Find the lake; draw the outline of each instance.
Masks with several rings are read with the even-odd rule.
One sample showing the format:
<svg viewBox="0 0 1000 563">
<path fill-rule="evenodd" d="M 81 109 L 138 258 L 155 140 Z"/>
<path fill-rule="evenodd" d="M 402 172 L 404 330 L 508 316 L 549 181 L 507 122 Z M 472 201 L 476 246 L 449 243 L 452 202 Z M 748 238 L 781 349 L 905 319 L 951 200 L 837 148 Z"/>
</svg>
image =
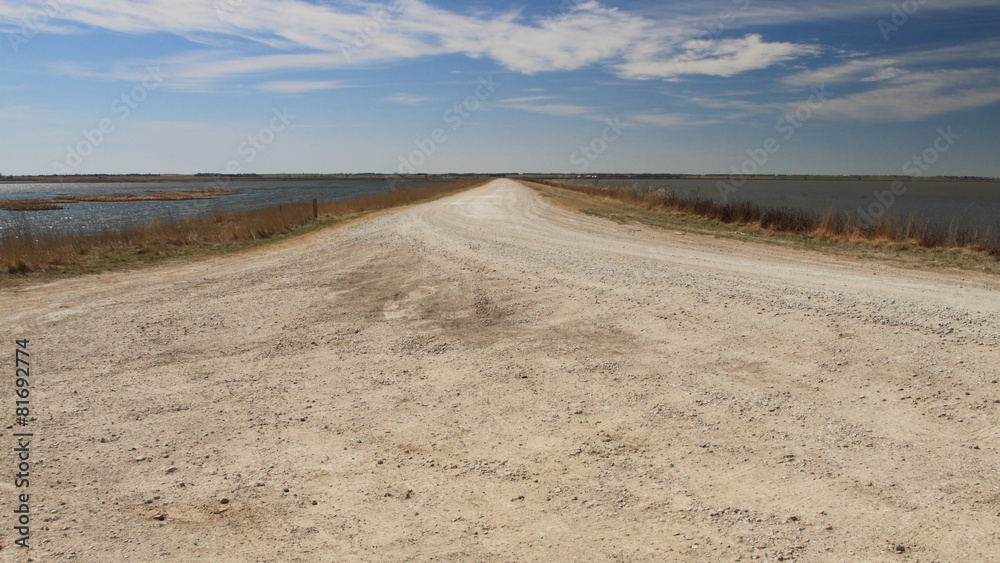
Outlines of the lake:
<svg viewBox="0 0 1000 563">
<path fill-rule="evenodd" d="M 820 213 L 832 210 L 855 217 L 863 215 L 859 209 L 871 216 L 873 211 L 879 212 L 881 205 L 876 194 L 881 194 L 881 199 L 889 204 L 887 214 L 903 220 L 910 219 L 945 229 L 953 227 L 983 231 L 987 229 L 1000 238 L 1000 181 L 939 181 L 904 179 L 896 187 L 897 195 L 892 193 L 893 181 L 849 180 L 748 179 L 744 185 L 737 187 L 727 179 L 721 181 L 730 186 L 721 188 L 717 179 L 577 179 L 573 182 L 635 186 L 642 190 L 671 189 L 681 196 L 697 194 L 717 202 L 732 201 L 748 201 L 765 208 L 785 207 Z"/>
<path fill-rule="evenodd" d="M 284 204 L 334 201 L 391 191 L 396 187 L 428 185 L 433 182 L 410 182 L 394 184 L 385 179 L 246 179 L 216 184 L 211 178 L 204 182 L 160 181 L 126 183 L 0 183 L 0 200 L 34 198 L 48 199 L 62 195 L 81 195 L 183 191 L 197 188 L 222 187 L 236 189 L 239 193 L 206 200 L 124 202 L 85 202 L 64 204 L 62 210 L 15 212 L 0 210 L 0 232 L 14 228 L 18 222 L 28 221 L 35 236 L 59 231 L 96 232 L 159 220 L 212 215 L 216 209 L 235 213 Z M 859 208 L 868 212 L 880 210 L 876 194 L 891 194 L 892 181 L 845 180 L 749 179 L 734 191 L 720 190 L 716 179 L 579 179 L 571 181 L 604 185 L 634 185 L 642 189 L 671 189 L 680 195 L 698 194 L 716 201 L 749 201 L 763 207 L 788 207 L 821 213 L 832 210 L 857 216 Z M 887 213 L 902 219 L 910 218 L 943 228 L 990 229 L 994 236 L 1000 237 L 1000 181 L 931 181 L 903 180 L 901 195 L 893 195 Z"/>
<path fill-rule="evenodd" d="M 435 182 L 409 182 L 392 184 L 389 180 L 381 179 L 326 179 L 292 180 L 251 179 L 217 183 L 211 178 L 204 182 L 172 181 L 85 183 L 0 183 L 0 200 L 39 198 L 48 199 L 63 195 L 133 194 L 184 191 L 202 188 L 226 188 L 238 190 L 236 194 L 201 200 L 118 202 L 84 202 L 61 204 L 62 210 L 12 212 L 0 209 L 0 233 L 16 227 L 27 220 L 35 237 L 57 232 L 101 232 L 149 222 L 155 220 L 175 220 L 190 217 L 211 216 L 217 208 L 232 214 L 285 204 L 335 201 L 388 192 L 397 187 L 413 187 L 430 184 Z"/>
</svg>

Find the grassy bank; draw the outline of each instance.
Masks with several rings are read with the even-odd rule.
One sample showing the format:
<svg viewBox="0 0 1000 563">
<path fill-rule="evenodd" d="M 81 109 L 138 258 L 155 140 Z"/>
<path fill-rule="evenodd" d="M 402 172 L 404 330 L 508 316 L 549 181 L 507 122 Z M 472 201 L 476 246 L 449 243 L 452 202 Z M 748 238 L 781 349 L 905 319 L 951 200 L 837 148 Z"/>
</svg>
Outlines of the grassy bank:
<svg viewBox="0 0 1000 563">
<path fill-rule="evenodd" d="M 681 197 L 667 190 L 644 192 L 632 187 L 611 187 L 546 181 L 528 183 L 544 196 L 555 198 L 562 206 L 625 223 L 632 222 L 688 232 L 694 232 L 744 240 L 755 240 L 828 252 L 893 260 L 919 265 L 935 265 L 1000 273 L 1000 246 L 990 232 L 942 231 L 885 216 L 872 225 L 831 212 L 820 214 L 790 209 L 767 209 L 744 202 L 723 204 L 699 197 Z"/>
<path fill-rule="evenodd" d="M 238 214 L 228 214 L 219 210 L 213 217 L 187 219 L 176 221 L 157 221 L 133 228 L 95 234 L 63 234 L 37 238 L 31 229 L 30 216 L 26 215 L 0 241 L 0 278 L 8 279 L 79 274 L 128 267 L 174 257 L 203 255 L 245 249 L 267 242 L 299 235 L 372 212 L 431 200 L 482 184 L 484 180 L 466 179 L 445 184 L 399 189 L 392 192 L 321 204 L 318 209 L 319 217 L 314 219 L 312 204 L 289 204 Z"/>
</svg>

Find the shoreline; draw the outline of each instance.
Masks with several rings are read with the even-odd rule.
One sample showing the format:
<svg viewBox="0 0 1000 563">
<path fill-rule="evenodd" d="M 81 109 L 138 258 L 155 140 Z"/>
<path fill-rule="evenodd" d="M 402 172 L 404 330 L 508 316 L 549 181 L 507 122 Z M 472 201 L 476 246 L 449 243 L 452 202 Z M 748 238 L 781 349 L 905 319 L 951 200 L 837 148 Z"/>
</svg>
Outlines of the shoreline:
<svg viewBox="0 0 1000 563">
<path fill-rule="evenodd" d="M 23 230 L 11 235 L 0 235 L 0 285 L 11 282 L 44 278 L 74 276 L 102 271 L 133 268 L 145 264 L 186 256 L 230 253 L 275 241 L 298 236 L 375 212 L 427 202 L 479 186 L 485 182 L 468 180 L 464 182 L 445 182 L 318 204 L 286 204 L 235 214 L 218 211 L 211 217 L 184 219 L 170 222 L 154 221 L 119 231 L 107 231 L 88 235 L 58 234 L 38 239 L 33 236 L 29 225 Z"/>
<path fill-rule="evenodd" d="M 207 188 L 201 188 L 177 192 L 160 192 L 137 194 L 99 194 L 80 196 L 59 196 L 47 199 L 43 198 L 35 198 L 4 200 L 0 201 L 0 209 L 11 211 L 42 211 L 63 209 L 62 204 L 69 204 L 87 202 L 97 202 L 101 203 L 183 201 L 194 200 L 216 199 L 217 197 L 237 194 L 240 191 L 233 189 Z"/>
<path fill-rule="evenodd" d="M 567 185 L 559 182 L 525 181 L 523 183 L 557 206 L 587 215 L 601 217 L 622 224 L 644 224 L 660 229 L 684 232 L 708 237 L 737 239 L 742 241 L 793 247 L 801 251 L 829 253 L 849 256 L 857 260 L 874 264 L 902 263 L 911 268 L 951 268 L 995 274 L 1000 273 L 1000 246 L 975 233 L 959 232 L 939 233 L 926 227 L 899 223 L 888 217 L 866 228 L 830 214 L 816 214 L 786 209 L 765 209 L 750 205 L 730 205 L 716 204 L 695 198 L 641 193 L 633 190 L 603 188 L 585 184 Z"/>
<path fill-rule="evenodd" d="M 248 180 L 280 180 L 295 181 L 340 180 L 367 180 L 390 179 L 396 182 L 420 182 L 477 178 L 505 178 L 527 180 L 578 180 L 582 179 L 605 180 L 644 180 L 667 179 L 704 180 L 730 180 L 733 174 L 683 174 L 661 173 L 575 174 L 524 173 L 520 174 L 464 173 L 420 174 L 405 175 L 370 173 L 352 174 L 191 174 L 57 175 L 0 176 L 0 184 L 37 183 L 136 183 L 159 182 L 226 182 Z M 816 174 L 776 175 L 758 174 L 737 176 L 745 180 L 800 181 L 892 181 L 901 180 L 913 182 L 1000 182 L 1000 178 L 970 176 L 847 175 L 826 175 Z"/>
<path fill-rule="evenodd" d="M 632 212 L 589 204 L 577 210 L 587 214 L 604 216 L 618 222 L 639 222 L 670 229 L 679 229 L 698 234 L 720 237 L 733 237 L 765 243 L 798 246 L 801 250 L 846 254 L 874 263 L 906 262 L 912 267 L 958 268 L 998 273 L 1000 261 L 981 252 L 968 249 L 944 248 L 926 248 L 911 241 L 866 240 L 856 237 L 846 240 L 824 236 L 804 236 L 800 233 L 782 233 L 739 223 L 721 223 L 693 214 L 647 209 L 642 205 L 632 206 Z M 118 249 L 113 256 L 102 256 L 96 270 L 116 269 L 122 266 L 133 267 L 146 262 L 156 262 L 174 257 L 238 251 L 248 244 L 254 245 L 273 240 L 273 235 L 269 235 L 256 242 L 247 243 L 239 242 L 223 245 L 203 243 L 176 245 L 162 237 L 144 235 L 146 245 L 169 248 L 151 252 L 139 250 L 137 256 L 125 256 L 137 249 Z M 67 264 L 59 264 L 61 258 L 46 266 L 41 265 L 25 268 L 0 241 L 0 256 L 5 262 L 0 279 L 34 279 L 41 277 L 81 275 L 95 270 L 92 264 L 79 266 L 79 256 L 73 256 Z M 311 226 L 313 222 L 302 223 L 277 237 L 292 238 L 323 226 Z M 232 215 L 223 212 L 215 217 L 201 220 L 235 225 L 241 221 L 241 215 Z M 589 184 L 579 184 L 575 189 L 569 188 L 580 197 L 596 198 L 586 194 Z M 477 183 L 467 178 L 465 182 L 446 182 L 450 184 L 478 185 L 489 181 L 481 178 Z M 324 222 L 327 204 L 321 204 L 320 223 Z M 348 205 L 370 196 L 336 202 Z M 156 194 L 143 194 L 147 200 L 161 201 Z M 551 189 L 567 190 L 566 186 L 553 186 L 541 183 Z M 73 247 L 90 244 L 72 240 Z M 127 195 L 117 201 L 137 201 Z M 308 215 L 310 210 L 304 208 L 297 212 Z M 618 201 L 615 206 L 628 205 L 626 201 Z M 41 242 L 42 248 L 54 240 Z M 521 177 L 522 181 L 539 184 Z M 101 235 L 95 235 L 94 240 L 102 239 Z M 193 195 L 204 190 L 192 190 Z M 106 245 L 106 240 L 96 246 Z M 334 224 L 341 219 L 333 218 Z M 80 256 L 92 251 L 85 250 Z"/>
<path fill-rule="evenodd" d="M 141 175 L 137 174 L 119 175 L 96 175 L 41 175 L 7 176 L 0 177 L 0 184 L 46 183 L 50 184 L 73 183 L 143 183 L 158 182 L 225 183 L 236 181 L 271 180 L 302 181 L 341 180 L 391 180 L 395 182 L 423 182 L 450 181 L 491 176 L 483 174 L 444 174 L 408 175 L 404 176 L 388 174 L 241 174 L 231 175 L 209 174 L 161 174 Z"/>
</svg>

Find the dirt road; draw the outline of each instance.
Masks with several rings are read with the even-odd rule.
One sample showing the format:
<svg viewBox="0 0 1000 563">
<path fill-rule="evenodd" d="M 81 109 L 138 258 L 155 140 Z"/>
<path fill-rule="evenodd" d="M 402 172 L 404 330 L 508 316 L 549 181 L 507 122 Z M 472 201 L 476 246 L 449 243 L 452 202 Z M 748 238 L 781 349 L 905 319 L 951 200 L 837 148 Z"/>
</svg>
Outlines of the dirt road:
<svg viewBox="0 0 1000 563">
<path fill-rule="evenodd" d="M 248 253 L 3 290 L 0 325 L 12 370 L 14 338 L 32 339 L 31 554 L 38 561 L 350 561 L 750 561 L 1000 561 L 1000 284 L 995 277 L 907 270 L 749 243 L 625 226 L 555 208 L 518 183 L 501 180 L 456 196 Z M 4 430 L 1 558 L 25 560 L 14 541 L 14 427 Z M 11 421 L 14 387 L 10 377 L 0 396 Z"/>
</svg>

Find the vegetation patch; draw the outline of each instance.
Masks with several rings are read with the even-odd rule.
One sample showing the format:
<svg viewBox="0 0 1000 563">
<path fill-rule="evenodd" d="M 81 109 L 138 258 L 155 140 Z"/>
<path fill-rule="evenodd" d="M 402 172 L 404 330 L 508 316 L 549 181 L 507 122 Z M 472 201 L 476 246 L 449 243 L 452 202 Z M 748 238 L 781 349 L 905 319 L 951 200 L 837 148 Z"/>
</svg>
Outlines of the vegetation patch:
<svg viewBox="0 0 1000 563">
<path fill-rule="evenodd" d="M 0 201 L 0 209 L 11 211 L 57 210 L 62 208 L 61 204 L 68 204 L 82 202 L 128 202 L 151 201 L 171 201 L 213 199 L 219 196 L 232 195 L 238 193 L 236 189 L 213 188 L 203 188 L 176 192 L 165 192 L 110 194 L 78 195 L 60 196 L 48 199 L 21 199 Z"/>
<path fill-rule="evenodd" d="M 9 280 L 28 277 L 70 275 L 130 267 L 175 257 L 222 253 L 254 247 L 267 242 L 296 236 L 380 210 L 432 200 L 483 184 L 484 180 L 467 179 L 449 183 L 398 189 L 391 192 L 320 204 L 315 217 L 312 204 L 283 205 L 237 214 L 216 211 L 213 217 L 192 218 L 175 221 L 156 221 L 135 227 L 93 234 L 77 234 L 67 233 L 39 236 L 34 233 L 29 219 L 19 222 L 0 237 L 0 278 Z"/>
<path fill-rule="evenodd" d="M 819 214 L 790 209 L 767 209 L 744 202 L 723 204 L 697 196 L 682 197 L 669 190 L 642 191 L 632 187 L 611 187 L 550 181 L 525 183 L 560 206 L 622 223 L 640 223 L 666 229 L 805 248 L 819 251 L 900 262 L 916 266 L 941 266 L 1000 273 L 1000 244 L 992 232 L 969 232 L 953 229 L 946 231 L 885 218 L 871 225 L 831 212 Z"/>
</svg>

